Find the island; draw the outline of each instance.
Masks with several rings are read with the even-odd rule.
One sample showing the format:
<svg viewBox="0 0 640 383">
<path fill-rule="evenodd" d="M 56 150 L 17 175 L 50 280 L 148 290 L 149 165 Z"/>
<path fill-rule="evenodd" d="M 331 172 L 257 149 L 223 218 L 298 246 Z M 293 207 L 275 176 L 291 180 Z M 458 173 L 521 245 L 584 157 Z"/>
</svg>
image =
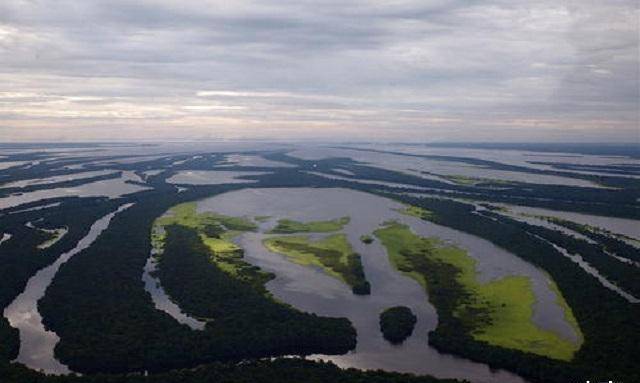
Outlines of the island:
<svg viewBox="0 0 640 383">
<path fill-rule="evenodd" d="M 354 252 L 345 234 L 334 234 L 319 240 L 313 240 L 308 236 L 281 236 L 268 238 L 263 241 L 266 248 L 272 252 L 284 255 L 296 263 L 303 265 L 313 265 L 320 268 L 329 275 L 342 281 L 352 288 L 353 293 L 359 295 L 370 295 L 370 285 L 365 276 L 360 255 Z"/>
<path fill-rule="evenodd" d="M 380 320 L 379 320 L 381 332 L 386 340 L 393 344 L 399 344 L 403 342 L 411 335 L 417 322 L 417 318 L 410 308 L 403 306 L 397 306 L 384 310 L 380 315 Z"/>
</svg>

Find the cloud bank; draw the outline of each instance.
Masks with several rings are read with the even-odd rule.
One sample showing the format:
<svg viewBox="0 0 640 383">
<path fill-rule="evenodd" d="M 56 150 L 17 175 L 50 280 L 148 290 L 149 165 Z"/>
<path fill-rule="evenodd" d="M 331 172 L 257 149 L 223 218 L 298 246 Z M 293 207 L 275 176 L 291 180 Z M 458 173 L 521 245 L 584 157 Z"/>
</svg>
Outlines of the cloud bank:
<svg viewBox="0 0 640 383">
<path fill-rule="evenodd" d="M 639 10 L 637 1 L 470 1 L 464 0 L 259 1 L 129 0 L 91 1 L 7 0 L 0 2 L 0 141 L 279 139 L 431 141 L 639 141 Z"/>
</svg>

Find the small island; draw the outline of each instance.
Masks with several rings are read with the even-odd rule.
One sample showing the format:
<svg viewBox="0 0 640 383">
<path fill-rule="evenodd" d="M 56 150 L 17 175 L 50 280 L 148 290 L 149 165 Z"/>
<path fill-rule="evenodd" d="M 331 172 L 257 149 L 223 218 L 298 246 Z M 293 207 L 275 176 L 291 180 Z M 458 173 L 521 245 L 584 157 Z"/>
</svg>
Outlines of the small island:
<svg viewBox="0 0 640 383">
<path fill-rule="evenodd" d="M 277 226 L 268 233 L 273 234 L 282 234 L 305 233 L 324 233 L 340 231 L 350 222 L 350 217 L 347 216 L 338 218 L 332 220 L 303 222 L 287 219 L 282 219 L 278 220 Z"/>
<path fill-rule="evenodd" d="M 334 234 L 319 240 L 313 240 L 308 236 L 285 236 L 271 237 L 266 239 L 262 242 L 269 251 L 284 255 L 294 262 L 303 265 L 312 265 L 320 268 L 329 275 L 342 281 L 352 288 L 353 293 L 359 295 L 370 295 L 370 285 L 365 276 L 360 254 L 354 252 L 345 234 Z"/>
<path fill-rule="evenodd" d="M 361 237 L 360 235 L 360 240 L 365 244 L 369 244 L 373 243 L 374 239 L 372 236 L 368 235 L 362 235 Z"/>
<path fill-rule="evenodd" d="M 380 328 L 383 335 L 386 340 L 393 344 L 400 344 L 412 334 L 417 318 L 409 308 L 404 306 L 397 306 L 385 310 L 380 315 Z"/>
</svg>

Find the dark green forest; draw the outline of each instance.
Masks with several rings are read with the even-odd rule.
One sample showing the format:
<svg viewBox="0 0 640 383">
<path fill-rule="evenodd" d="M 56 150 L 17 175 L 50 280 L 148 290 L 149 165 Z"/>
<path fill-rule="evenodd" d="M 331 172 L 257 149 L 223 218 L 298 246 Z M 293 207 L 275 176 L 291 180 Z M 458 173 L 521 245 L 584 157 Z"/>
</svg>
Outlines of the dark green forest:
<svg viewBox="0 0 640 383">
<path fill-rule="evenodd" d="M 208 250 L 193 231 L 178 225 L 167 227 L 166 249 L 159 263 L 158 275 L 170 296 L 195 317 L 211 319 L 204 331 L 194 331 L 155 308 L 140 276 L 151 250 L 150 230 L 155 219 L 175 205 L 249 187 L 339 187 L 371 193 L 434 212 L 423 219 L 483 238 L 547 272 L 554 279 L 574 314 L 585 337 L 583 346 L 570 363 L 485 344 L 465 335 L 464 324 L 445 309 L 452 299 L 457 299 L 455 288 L 431 297 L 439 308 L 439 326 L 427 336 L 430 344 L 443 353 L 456 355 L 515 373 L 534 383 L 560 383 L 591 380 L 640 381 L 637 367 L 640 362 L 640 308 L 600 284 L 552 245 L 556 245 L 580 256 L 620 288 L 640 296 L 639 271 L 607 253 L 638 262 L 640 251 L 621 239 L 569 222 L 554 222 L 591 238 L 593 243 L 547 228 L 529 224 L 504 216 L 496 209 L 479 211 L 463 199 L 486 203 L 506 203 L 614 217 L 639 219 L 640 186 L 636 180 L 619 176 L 597 176 L 569 172 L 574 169 L 554 163 L 554 170 L 539 170 L 459 157 L 434 158 L 495 169 L 579 178 L 610 187 L 596 188 L 533 184 L 481 182 L 475 185 L 456 185 L 375 167 L 346 158 L 301 160 L 282 151 L 260 152 L 265 158 L 295 165 L 290 168 L 224 165 L 225 155 L 208 153 L 164 156 L 135 163 L 92 164 L 93 156 L 45 161 L 30 167 L 14 167 L 0 171 L 0 183 L 78 173 L 67 166 L 85 164 L 82 171 L 115 170 L 112 174 L 51 184 L 45 188 L 76 186 L 117 177 L 124 171 L 142 172 L 149 169 L 163 169 L 159 174 L 142 177 L 148 189 L 114 199 L 99 197 L 50 198 L 0 210 L 0 233 L 12 234 L 12 239 L 0 245 L 0 306 L 5 307 L 21 292 L 31 276 L 77 244 L 95 221 L 129 202 L 134 205 L 118 214 L 92 245 L 62 266 L 38 307 L 46 326 L 61 338 L 54 351 L 59 360 L 84 376 L 48 377 L 11 362 L 18 354 L 19 334 L 4 317 L 0 321 L 0 382 L 9 382 L 246 382 L 445 382 L 433 378 L 374 371 L 343 370 L 331 364 L 279 357 L 291 355 L 342 354 L 355 348 L 358 336 L 347 318 L 332 318 L 306 313 L 270 298 L 264 287 L 269 277 L 250 283 L 251 278 L 234 278 L 210 263 Z M 269 174 L 246 176 L 253 184 L 197 185 L 172 185 L 165 181 L 180 170 L 262 171 Z M 380 317 L 384 334 L 397 342 L 414 328 L 410 316 L 395 310 Z M 29 222 L 42 229 L 68 228 L 68 233 L 48 249 L 40 250 L 36 247 L 51 237 L 47 232 L 25 226 Z M 47 152 L 8 155 L 4 161 L 47 160 Z M 41 184 L 0 193 L 24 193 L 45 189 Z M 357 180 L 377 181 L 405 185 L 365 184 Z M 308 172 L 342 177 L 331 180 Z M 354 176 L 334 171 L 338 168 L 350 171 Z"/>
</svg>

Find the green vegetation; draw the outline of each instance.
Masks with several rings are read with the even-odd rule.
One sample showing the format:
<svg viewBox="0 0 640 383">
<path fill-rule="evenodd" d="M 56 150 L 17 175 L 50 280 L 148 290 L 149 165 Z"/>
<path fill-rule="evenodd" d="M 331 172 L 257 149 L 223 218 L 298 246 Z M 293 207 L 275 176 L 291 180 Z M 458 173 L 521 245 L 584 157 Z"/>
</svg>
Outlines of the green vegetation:
<svg viewBox="0 0 640 383">
<path fill-rule="evenodd" d="M 380 328 L 385 339 L 394 344 L 398 344 L 401 343 L 412 334 L 417 318 L 408 307 L 401 306 L 397 306 L 384 310 L 380 315 Z"/>
<path fill-rule="evenodd" d="M 429 334 L 429 343 L 440 351 L 460 355 L 473 360 L 513 371 L 533 382 L 546 383 L 565 383 L 571 381 L 640 381 L 637 367 L 640 353 L 640 334 L 637 330 L 637 319 L 640 315 L 640 305 L 631 304 L 615 292 L 603 286 L 574 262 L 565 256 L 550 243 L 538 236 L 547 232 L 535 232 L 537 226 L 526 224 L 487 210 L 479 214 L 473 205 L 440 198 L 417 198 L 412 196 L 380 192 L 376 194 L 395 199 L 402 203 L 419 206 L 435 213 L 433 222 L 486 239 L 539 268 L 546 271 L 557 285 L 576 319 L 583 336 L 583 344 L 570 362 L 547 358 L 535 354 L 494 346 L 484 342 L 480 342 L 460 331 L 463 327 L 459 319 L 448 313 L 453 310 L 445 310 L 448 301 L 445 296 L 440 307 L 435 304 L 439 318 L 438 327 Z M 431 301 L 439 297 L 431 293 Z"/>
<path fill-rule="evenodd" d="M 260 286 L 271 278 L 268 273 L 262 272 L 257 268 L 243 261 L 243 250 L 234 243 L 233 239 L 243 232 L 256 230 L 257 226 L 249 220 L 244 218 L 227 216 L 211 212 L 197 213 L 196 208 L 196 203 L 191 202 L 178 205 L 172 208 L 163 216 L 156 220 L 152 229 L 152 245 L 161 253 L 164 246 L 165 236 L 165 228 L 171 225 L 177 225 L 195 230 L 203 243 L 210 251 L 209 259 L 222 270 L 249 283 Z"/>
<path fill-rule="evenodd" d="M 155 225 L 162 226 L 173 224 L 178 224 L 186 227 L 195 228 L 202 230 L 206 230 L 208 226 L 215 228 L 223 226 L 224 230 L 249 231 L 255 231 L 258 227 L 248 219 L 240 217 L 232 217 L 210 212 L 197 213 L 197 205 L 194 201 L 177 205 L 169 210 L 168 213 L 156 220 Z"/>
<path fill-rule="evenodd" d="M 263 215 L 261 216 L 255 216 L 254 219 L 257 222 L 261 222 L 259 223 L 265 222 L 271 218 L 270 216 Z"/>
<path fill-rule="evenodd" d="M 0 215 L 0 233 L 12 234 L 11 240 L 2 243 L 0 254 L 0 301 L 0 309 L 4 308 L 12 302 L 15 297 L 23 291 L 29 279 L 39 270 L 53 263 L 61 254 L 74 248 L 79 240 L 88 234 L 92 223 L 116 209 L 120 202 L 115 200 L 105 201 L 99 198 L 91 198 L 79 199 L 70 198 L 59 201 L 58 205 L 36 210 Z M 20 342 L 18 330 L 10 326 L 6 318 L 0 316 L 0 361 L 17 358 Z M 65 227 L 64 235 L 55 228 Z M 27 224 L 37 221 L 38 227 Z"/>
<path fill-rule="evenodd" d="M 451 310 L 448 314 L 453 316 L 463 323 L 462 331 L 467 331 L 475 340 L 502 347 L 519 350 L 562 360 L 570 360 L 579 346 L 561 338 L 553 332 L 543 330 L 535 326 L 532 322 L 534 295 L 528 278 L 516 276 L 508 277 L 486 283 L 480 283 L 477 279 L 474 259 L 468 256 L 464 250 L 444 244 L 436 238 L 423 238 L 412 233 L 408 226 L 397 223 L 376 230 L 375 234 L 387 249 L 392 263 L 397 269 L 418 281 L 427 289 L 434 305 Z M 443 299 L 448 299 L 446 305 Z"/>
<path fill-rule="evenodd" d="M 360 240 L 365 244 L 369 244 L 373 243 L 374 239 L 372 236 L 368 235 L 362 235 L 361 237 L 360 235 Z"/>
<path fill-rule="evenodd" d="M 234 334 L 248 343 L 244 347 L 255 341 L 246 338 L 261 337 L 256 334 L 258 328 L 266 325 L 271 334 L 266 335 L 277 347 L 288 342 L 295 342 L 300 333 L 307 334 L 309 343 L 296 345 L 303 348 L 316 343 L 325 341 L 323 333 L 333 331 L 331 321 L 336 321 L 349 336 L 350 324 L 345 320 L 320 318 L 316 316 L 299 312 L 291 307 L 272 298 L 264 285 L 275 276 L 243 261 L 241 251 L 232 257 L 234 272 L 229 272 L 223 263 L 216 259 L 218 255 L 202 239 L 194 229 L 178 225 L 171 225 L 166 227 L 167 231 L 165 252 L 160 259 L 158 274 L 168 294 L 179 302 L 182 308 L 188 313 L 200 318 L 213 318 L 207 325 L 207 330 L 222 337 Z M 307 323 L 315 326 L 313 331 L 307 330 Z"/>
<path fill-rule="evenodd" d="M 179 368 L 188 368 L 218 361 L 235 363 L 255 359 L 276 357 L 280 355 L 341 354 L 355 348 L 356 334 L 347 318 L 329 318 L 301 312 L 270 297 L 260 279 L 242 277 L 268 275 L 256 267 L 256 273 L 236 275 L 224 271 L 213 259 L 212 250 L 204 244 L 200 231 L 209 226 L 218 233 L 220 228 L 205 219 L 206 224 L 198 223 L 188 214 L 172 214 L 187 225 L 169 224 L 155 236 L 163 239 L 164 247 L 158 263 L 158 276 L 167 294 L 188 314 L 197 318 L 211 318 L 203 331 L 195 331 L 154 307 L 140 277 L 152 246 L 151 229 L 159 216 L 178 203 L 239 189 L 240 185 L 192 187 L 179 194 L 172 188 L 144 192 L 135 197 L 136 204 L 114 217 L 109 226 L 87 250 L 69 260 L 59 272 L 39 305 L 46 327 L 56 332 L 60 337 L 55 356 L 72 369 L 83 374 L 102 373 L 122 373 L 148 371 L 152 374 Z M 215 216 L 228 227 L 235 221 Z M 67 240 L 68 234 L 52 248 Z M 234 270 L 245 272 L 244 266 Z M 186 210 L 183 204 L 177 211 Z"/>
<path fill-rule="evenodd" d="M 188 159 L 188 155 L 170 156 L 133 163 L 111 162 L 104 166 L 88 162 L 94 156 L 41 162 L 50 154 L 8 154 L 3 161 L 39 160 L 38 165 L 0 170 L 3 182 L 78 173 L 67 165 L 83 164 L 86 171 L 114 169 L 142 172 L 146 169 L 166 169 L 161 173 L 146 178 L 148 185 L 156 188 L 110 200 L 103 198 L 55 198 L 0 210 L 0 233 L 12 233 L 12 240 L 2 244 L 0 255 L 0 305 L 5 306 L 22 290 L 28 278 L 76 244 L 94 221 L 127 201 L 137 204 L 118 216 L 93 245 L 63 266 L 38 306 L 47 326 L 61 337 L 55 356 L 85 376 L 47 377 L 7 361 L 17 355 L 19 336 L 4 318 L 0 318 L 0 381 L 5 382 L 234 382 L 378 382 L 383 381 L 430 382 L 434 379 L 378 372 L 342 371 L 333 366 L 295 360 L 270 361 L 274 355 L 322 352 L 345 352 L 354 340 L 346 320 L 325 321 L 329 318 L 297 317 L 280 327 L 270 311 L 261 316 L 252 309 L 244 291 L 226 319 L 220 316 L 204 331 L 193 331 L 154 307 L 139 278 L 151 248 L 149 232 L 155 219 L 173 205 L 243 188 L 248 185 L 195 185 L 180 194 L 164 181 L 178 170 L 210 170 L 225 157 L 213 153 L 171 168 L 172 162 Z M 549 273 L 571 310 L 584 335 L 584 344 L 569 363 L 476 340 L 447 302 L 460 291 L 453 290 L 449 296 L 438 290 L 431 295 L 439 315 L 438 327 L 429 334 L 429 343 L 439 350 L 515 372 L 533 383 L 556 383 L 598 381 L 640 382 L 640 334 L 638 327 L 640 305 L 632 304 L 602 285 L 547 242 L 558 243 L 593 257 L 588 262 L 612 279 L 634 282 L 599 246 L 585 246 L 551 230 L 542 230 L 487 211 L 476 211 L 472 205 L 459 202 L 466 198 L 489 203 L 506 203 L 637 219 L 640 215 L 637 199 L 640 183 L 636 179 L 533 169 L 468 158 L 437 156 L 428 157 L 502 170 L 571 177 L 618 188 L 614 189 L 515 183 L 499 190 L 473 185 L 450 184 L 382 169 L 345 159 L 301 160 L 280 152 L 267 155 L 272 159 L 291 163 L 297 168 L 279 168 L 261 178 L 255 187 L 342 187 L 383 195 L 434 213 L 429 220 L 485 239 Z M 168 259 L 182 265 L 174 277 L 162 282 L 173 297 L 183 283 L 185 294 L 193 295 L 193 310 L 206 311 L 211 307 L 224 306 L 239 285 L 248 286 L 230 272 L 214 272 L 222 263 L 211 262 L 211 247 L 198 244 L 203 238 L 176 224 L 177 230 L 167 229 Z M 49 248 L 36 250 L 46 237 L 24 227 L 24 223 L 47 215 L 43 228 L 69 227 L 69 233 Z M 588 236 L 618 256 L 637 260 L 637 251 L 610 233 L 594 232 Z M 354 173 L 353 178 L 391 182 L 396 186 L 360 184 L 346 180 L 326 180 L 303 171 L 327 172 L 342 167 Z M 446 198 L 415 198 L 397 184 L 430 188 L 429 192 Z M 230 228 L 211 225 L 206 230 L 207 237 L 231 240 Z M 86 375 L 95 372 L 137 372 L 148 370 L 152 375 Z M 27 212 L 19 210 L 62 201 L 62 206 Z M 70 186 L 73 182 L 34 186 L 30 190 Z M 215 291 L 227 287 L 226 296 L 216 296 Z M 257 293 L 259 301 L 270 297 Z M 226 362 L 202 365 L 216 360 Z M 157 374 L 175 368 L 188 368 Z"/>
<path fill-rule="evenodd" d="M 419 207 L 411 205 L 407 205 L 402 209 L 398 209 L 399 212 L 406 215 L 415 217 L 426 220 L 430 220 L 435 217 L 433 212 L 429 210 Z"/>
<path fill-rule="evenodd" d="M 46 248 L 50 247 L 60 240 L 67 232 L 68 228 L 65 227 L 52 229 L 43 229 L 35 227 L 30 225 L 31 228 L 39 230 L 51 235 L 51 238 L 45 241 L 36 247 L 40 250 L 46 249 Z"/>
<path fill-rule="evenodd" d="M 355 383 L 463 383 L 453 379 L 437 379 L 432 377 L 381 371 L 364 371 L 352 368 L 342 369 L 329 362 L 317 362 L 296 358 L 280 358 L 272 360 L 253 360 L 240 363 L 213 363 L 196 368 L 179 370 L 146 376 L 142 374 L 114 375 L 62 376 L 45 375 L 25 368 L 18 364 L 0 364 L 0 374 L 3 383 L 209 383 L 213 382 L 222 383 Z"/>
<path fill-rule="evenodd" d="M 504 184 L 502 185 L 512 184 L 513 182 L 508 181 L 504 180 L 494 179 L 489 178 L 473 177 L 458 175 L 439 175 L 442 177 L 459 185 L 468 186 L 476 186 L 482 184 L 495 184 L 499 185 Z"/>
<path fill-rule="evenodd" d="M 581 224 L 571 221 L 555 217 L 545 216 L 536 216 L 536 218 L 543 219 L 555 224 L 562 226 L 579 233 L 599 243 L 603 251 L 614 253 L 618 256 L 640 263 L 640 249 L 628 243 L 627 241 L 636 242 L 638 241 L 627 236 L 611 232 L 598 227 Z"/>
<path fill-rule="evenodd" d="M 564 318 L 569 325 L 573 328 L 574 332 L 577 336 L 578 341 L 577 342 L 578 345 L 582 345 L 584 342 L 584 336 L 573 313 L 573 312 L 567 303 L 559 289 L 556 283 L 549 277 L 549 281 L 548 283 L 549 287 L 556 297 L 556 302 L 562 309 Z"/>
<path fill-rule="evenodd" d="M 613 257 L 607 253 L 614 253 L 623 258 L 637 261 L 640 257 L 640 250 L 623 241 L 605 234 L 587 226 L 560 219 L 552 219 L 551 222 L 568 228 L 592 239 L 592 242 L 570 235 L 566 235 L 559 231 L 536 225 L 525 225 L 520 222 L 513 222 L 517 226 L 526 227 L 528 232 L 539 236 L 561 247 L 571 254 L 578 255 L 593 267 L 608 280 L 627 292 L 636 297 L 640 296 L 640 269 Z"/>
<path fill-rule="evenodd" d="M 313 242 L 309 236 L 285 236 L 266 238 L 263 243 L 269 251 L 285 255 L 294 262 L 303 265 L 313 265 L 319 267 L 328 274 L 342 281 L 351 287 L 354 294 L 365 295 L 370 293 L 370 285 L 366 279 L 359 254 L 355 253 L 344 234 L 335 234 Z"/>
<path fill-rule="evenodd" d="M 280 219 L 276 227 L 270 231 L 270 233 L 277 234 L 288 234 L 295 233 L 316 232 L 320 233 L 329 232 L 333 232 L 342 230 L 344 226 L 350 222 L 350 217 L 345 216 L 337 219 L 324 221 L 317 221 L 303 222 L 287 219 Z"/>
</svg>

